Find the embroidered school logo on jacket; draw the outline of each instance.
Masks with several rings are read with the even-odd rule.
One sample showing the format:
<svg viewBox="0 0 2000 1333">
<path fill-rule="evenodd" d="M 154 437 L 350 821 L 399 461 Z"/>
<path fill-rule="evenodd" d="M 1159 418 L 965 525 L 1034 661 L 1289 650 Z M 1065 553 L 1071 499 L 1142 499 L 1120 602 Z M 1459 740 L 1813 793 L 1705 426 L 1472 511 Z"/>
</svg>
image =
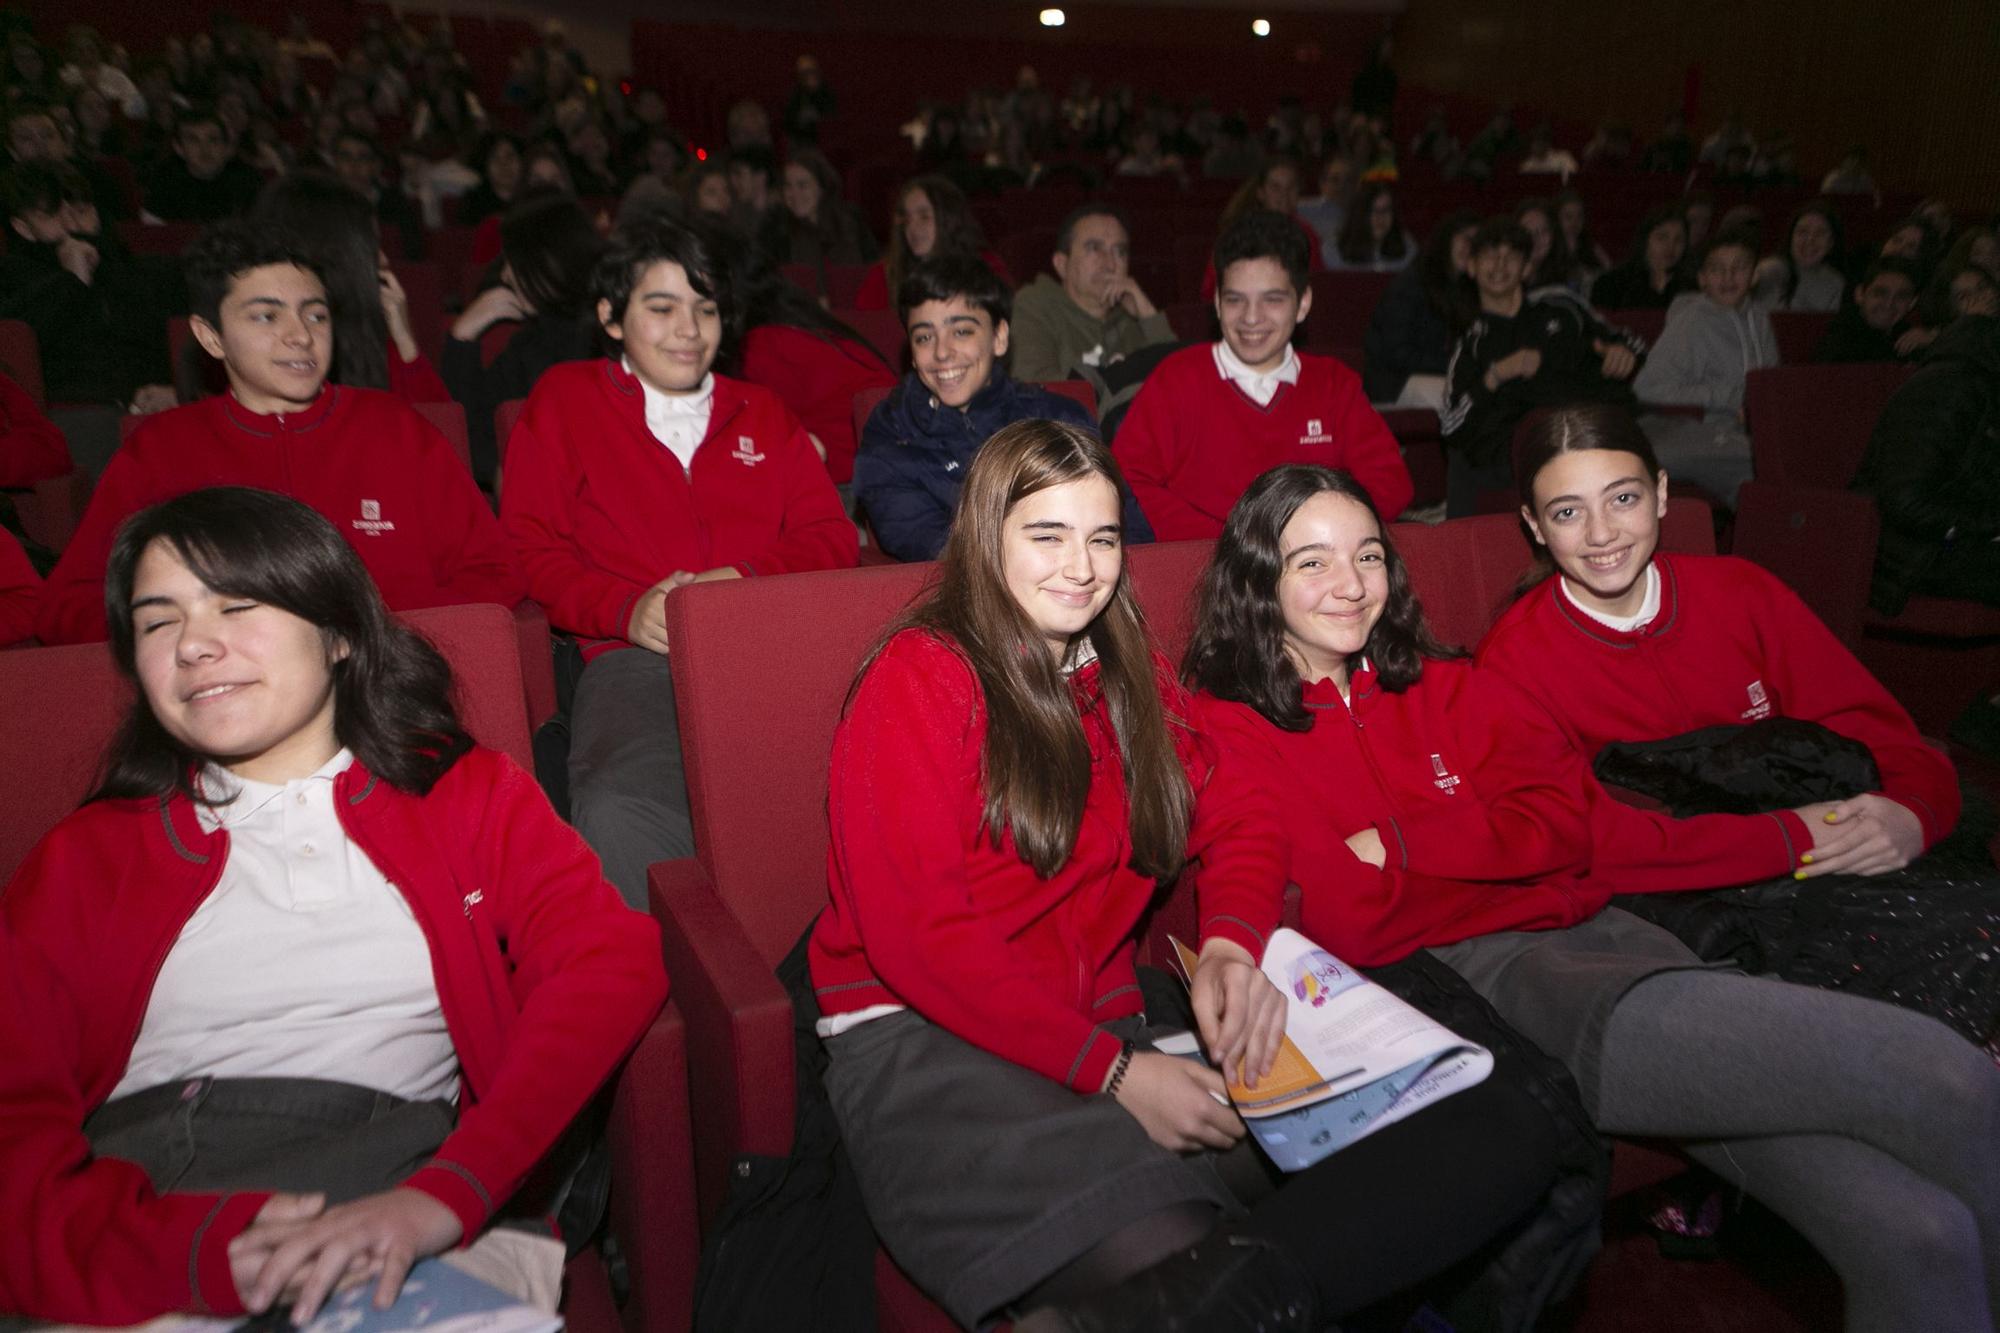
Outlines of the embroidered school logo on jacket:
<svg viewBox="0 0 2000 1333">
<path fill-rule="evenodd" d="M 739 436 L 738 446 L 731 452 L 731 457 L 736 458 L 747 466 L 753 466 L 767 458 L 764 453 L 757 451 L 753 438 L 747 435 Z"/>
<path fill-rule="evenodd" d="M 1768 699 L 1767 692 L 1761 680 L 1754 680 L 1747 687 L 1747 693 L 1751 706 L 1740 713 L 1740 718 L 1745 721 L 1760 720 L 1770 717 L 1772 713 L 1772 707 Z"/>
<path fill-rule="evenodd" d="M 1440 754 L 1434 753 L 1429 756 L 1434 777 L 1434 785 L 1446 795 L 1455 796 L 1457 787 L 1461 785 L 1462 779 L 1451 772 Z"/>
<path fill-rule="evenodd" d="M 1306 424 L 1306 433 L 1300 437 L 1299 444 L 1326 444 L 1332 442 L 1333 436 L 1326 431 L 1323 419 L 1311 417 Z"/>
<path fill-rule="evenodd" d="M 382 519 L 380 502 L 373 499 L 361 499 L 360 504 L 360 517 L 352 521 L 352 527 L 373 536 L 378 536 L 385 532 L 394 532 L 395 522 Z"/>
</svg>

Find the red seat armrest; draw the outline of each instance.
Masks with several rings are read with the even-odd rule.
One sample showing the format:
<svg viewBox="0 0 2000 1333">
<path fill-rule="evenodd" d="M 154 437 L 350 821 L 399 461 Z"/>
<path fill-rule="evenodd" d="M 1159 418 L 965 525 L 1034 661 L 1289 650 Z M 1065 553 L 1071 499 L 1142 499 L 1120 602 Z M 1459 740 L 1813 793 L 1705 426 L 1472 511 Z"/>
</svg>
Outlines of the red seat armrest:
<svg viewBox="0 0 2000 1333">
<path fill-rule="evenodd" d="M 699 1247 L 697 1228 L 686 1061 L 686 1027 L 678 1008 L 670 1002 L 630 1055 L 618 1081 L 609 1124 L 609 1141 L 616 1186 L 610 1200 L 612 1231 L 619 1237 L 631 1279 L 631 1294 L 623 1313 L 625 1327 L 635 1332 L 690 1327 Z"/>
<path fill-rule="evenodd" d="M 513 608 L 519 638 L 522 677 L 531 734 L 556 713 L 557 703 L 550 630 L 544 609 L 532 599 L 524 599 Z"/>
<path fill-rule="evenodd" d="M 743 1153 L 780 1156 L 790 1152 L 795 1116 L 793 1009 L 770 964 L 756 949 L 694 858 L 656 863 L 649 871 L 651 908 L 662 929 L 664 953 L 675 1002 L 686 1022 L 696 1184 L 704 1229 L 719 1208 L 728 1189 L 733 1159 Z"/>
</svg>

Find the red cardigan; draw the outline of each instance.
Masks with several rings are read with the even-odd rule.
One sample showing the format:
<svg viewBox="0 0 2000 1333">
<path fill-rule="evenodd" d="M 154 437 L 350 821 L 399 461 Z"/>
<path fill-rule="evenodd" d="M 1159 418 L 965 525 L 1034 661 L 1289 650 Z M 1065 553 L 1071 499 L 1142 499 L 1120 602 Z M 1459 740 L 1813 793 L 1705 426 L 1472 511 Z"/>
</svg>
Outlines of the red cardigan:
<svg viewBox="0 0 2000 1333">
<path fill-rule="evenodd" d="M 226 393 L 149 417 L 114 456 L 97 485 L 77 532 L 50 576 L 38 623 L 40 637 L 51 644 L 104 639 L 104 568 L 119 524 L 143 508 L 205 486 L 253 486 L 292 496 L 320 511 L 359 553 L 392 611 L 466 602 L 517 603 L 526 590 L 514 553 L 468 471 L 439 432 L 403 401 L 386 392 L 328 385 L 308 409 L 292 415 L 252 413 Z"/>
<path fill-rule="evenodd" d="M 974 1045 L 1081 1092 L 1097 1092 L 1121 1044 L 1097 1024 L 1140 1012 L 1132 937 L 1158 886 L 1131 868 L 1126 788 L 1116 736 L 1092 664 L 1076 672 L 1070 684 L 1092 755 L 1092 781 L 1075 847 L 1055 874 L 1044 880 L 1020 859 L 1010 833 L 997 845 L 980 833 L 985 710 L 976 675 L 954 647 L 922 630 L 897 635 L 868 670 L 836 732 L 829 779 L 829 906 L 818 919 L 810 945 L 811 973 L 823 1013 L 836 1014 L 898 1002 Z M 1223 838 L 1253 849 L 1274 847 L 1271 826 L 1239 825 L 1242 803 L 1202 799 L 1192 846 Z M 1212 761 L 1204 744 L 1177 726 L 1184 768 L 1197 792 L 1205 786 Z M 1162 663 L 1158 668 L 1171 716 L 1185 716 L 1187 702 Z M 1244 856 L 1234 868 L 1263 880 L 1278 878 L 1279 864 Z"/>
<path fill-rule="evenodd" d="M 834 483 L 847 483 L 852 477 L 857 444 L 853 420 L 853 400 L 858 393 L 869 388 L 891 388 L 899 376 L 866 344 L 822 335 L 787 325 L 769 324 L 751 330 L 744 341 L 741 379 L 772 390 L 827 450 L 825 466 Z"/>
<path fill-rule="evenodd" d="M 36 482 L 70 473 L 74 468 L 66 438 L 27 392 L 6 375 L 0 373 L 0 488 L 24 488 L 33 486 Z"/>
<path fill-rule="evenodd" d="M 1203 937 L 1229 937 L 1259 953 L 1279 921 L 1286 882 L 1299 885 L 1304 932 L 1352 964 L 1388 963 L 1419 949 L 1499 931 L 1558 928 L 1589 918 L 1609 901 L 1610 887 L 1581 879 L 1589 864 L 1589 825 L 1575 758 L 1560 735 L 1508 686 L 1477 674 L 1464 661 L 1427 661 L 1420 681 L 1400 694 L 1382 688 L 1372 667 L 1353 672 L 1349 705 L 1326 679 L 1303 689 L 1312 728 L 1295 734 L 1274 726 L 1246 704 L 1197 695 L 1196 722 L 1218 752 L 1213 790 L 1248 800 L 1278 822 L 1284 868 L 1278 879 L 1259 882 L 1237 870 L 1231 858 L 1258 851 L 1220 843 L 1205 853 L 1196 880 Z M 1361 860 L 1344 844 L 1349 835 L 1376 827 L 1388 857 L 1380 870 Z"/>
<path fill-rule="evenodd" d="M 1280 385 L 1270 404 L 1261 407 L 1218 372 L 1211 343 L 1178 350 L 1163 360 L 1146 380 L 1118 431 L 1112 448 L 1140 506 L 1161 541 L 1219 537 L 1228 512 L 1256 477 L 1273 467 L 1289 463 L 1317 463 L 1349 471 L 1370 496 L 1385 521 L 1393 521 L 1411 501 L 1415 491 L 1396 440 L 1368 400 L 1357 375 L 1333 358 L 1301 353 L 1299 382 Z"/>
<path fill-rule="evenodd" d="M 34 637 L 36 609 L 43 583 L 16 539 L 6 529 L 0 529 L 0 649 Z"/>
<path fill-rule="evenodd" d="M 1587 764 L 1609 742 L 1663 739 L 1701 728 L 1778 716 L 1814 721 L 1868 746 L 1880 770 L 1883 794 L 1917 813 L 1927 848 L 1949 833 L 1958 818 L 1960 798 L 1952 763 L 1921 738 L 1908 714 L 1786 586 L 1762 568 L 1735 557 L 1655 556 L 1662 580 L 1662 608 L 1650 624 L 1627 634 L 1610 630 L 1575 607 L 1553 576 L 1517 601 L 1488 632 L 1477 653 L 1480 666 L 1504 675 L 1552 716 Z M 1789 874 L 1812 844 L 1811 834 L 1794 813 L 1637 819 L 1628 806 L 1600 798 L 1593 804 L 1597 870 L 1618 879 L 1622 890 L 1713 888 Z"/>
<path fill-rule="evenodd" d="M 774 393 L 717 375 L 708 431 L 687 470 L 647 429 L 641 384 L 612 359 L 558 363 L 540 377 L 510 440 L 501 519 L 521 554 L 531 595 L 546 608 L 552 626 L 596 642 L 586 654 L 625 643 L 632 606 L 647 589 L 677 571 L 700 572 L 730 564 L 747 576 L 849 567 L 858 559 L 857 533 L 801 425 Z"/>
<path fill-rule="evenodd" d="M 0 1308 L 47 1320 L 124 1325 L 174 1311 L 232 1315 L 243 1309 L 229 1271 L 227 1244 L 253 1220 L 267 1193 L 157 1195 L 136 1165 L 92 1157 L 81 1126 L 121 1079 L 158 970 L 185 923 L 219 880 L 228 852 L 228 833 L 202 831 L 190 802 L 178 798 L 88 804 L 44 838 L 0 897 L 1 986 L 0 1001 L 0 1200 Z M 649 1025 L 667 993 L 655 923 L 625 908 L 580 837 L 556 818 L 531 776 L 500 754 L 478 749 L 461 758 L 424 798 L 393 790 L 356 763 L 335 781 L 342 827 L 399 889 L 430 942 L 433 972 L 462 1075 L 459 1123 L 432 1160 L 404 1182 L 450 1207 L 470 1242 L 515 1191 Z"/>
</svg>

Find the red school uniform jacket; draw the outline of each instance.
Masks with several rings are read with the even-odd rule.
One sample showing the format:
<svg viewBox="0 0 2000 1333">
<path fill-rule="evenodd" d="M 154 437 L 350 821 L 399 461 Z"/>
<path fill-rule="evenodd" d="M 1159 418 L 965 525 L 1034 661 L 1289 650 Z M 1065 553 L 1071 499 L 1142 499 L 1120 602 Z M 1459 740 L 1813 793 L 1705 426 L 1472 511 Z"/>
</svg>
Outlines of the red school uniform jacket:
<svg viewBox="0 0 2000 1333">
<path fill-rule="evenodd" d="M 829 906 L 818 919 L 809 948 L 813 982 L 823 1013 L 840 1014 L 887 1003 L 903 1003 L 944 1029 L 994 1054 L 1085 1094 L 1097 1092 L 1122 1044 L 1097 1025 L 1141 1011 L 1132 935 L 1158 886 L 1130 867 L 1129 808 L 1118 743 L 1093 663 L 1078 670 L 1069 682 L 1092 754 L 1091 786 L 1077 838 L 1068 860 L 1046 880 L 1020 859 L 1010 832 L 997 845 L 980 833 L 985 710 L 976 675 L 955 647 L 922 630 L 896 635 L 864 676 L 836 733 L 829 778 Z M 1191 849 L 1222 839 L 1249 850 L 1228 869 L 1267 881 L 1279 877 L 1271 825 L 1238 826 L 1244 804 L 1219 798 L 1200 801 Z M 1204 743 L 1182 728 L 1175 733 L 1190 782 L 1201 793 L 1213 761 Z M 1171 716 L 1186 716 L 1185 698 L 1162 662 L 1157 667 Z"/>
<path fill-rule="evenodd" d="M 66 439 L 25 390 L 4 374 L 0 374 L 0 488 L 27 488 L 42 480 L 60 476 L 75 470 Z"/>
<path fill-rule="evenodd" d="M 1582 921 L 1604 907 L 1610 891 L 1582 880 L 1589 863 L 1589 825 L 1575 758 L 1560 734 L 1510 688 L 1456 661 L 1426 661 L 1421 679 L 1401 694 L 1384 690 L 1371 666 L 1353 672 L 1348 703 L 1328 679 L 1303 687 L 1311 729 L 1295 733 L 1275 727 L 1248 705 L 1198 694 L 1195 719 L 1218 755 L 1211 789 L 1252 806 L 1239 825 L 1252 828 L 1263 813 L 1279 826 L 1283 875 L 1261 882 L 1231 863 L 1248 850 L 1221 840 L 1203 854 L 1196 881 L 1202 936 L 1231 938 L 1259 954 L 1279 920 L 1286 883 L 1301 889 L 1301 922 L 1307 935 L 1356 966 L 1389 963 L 1416 950 L 1498 931 L 1552 929 Z M 1387 855 L 1379 870 L 1346 847 L 1347 837 L 1377 828 Z"/>
<path fill-rule="evenodd" d="M 327 385 L 312 405 L 297 414 L 256 414 L 225 393 L 150 417 L 116 453 L 99 481 L 74 538 L 50 576 L 38 622 L 40 638 L 52 644 L 104 639 L 104 570 L 118 526 L 138 510 L 196 489 L 222 485 L 256 487 L 292 496 L 322 513 L 358 552 L 392 611 L 475 601 L 513 606 L 526 592 L 514 553 L 467 470 L 439 432 L 403 401 L 386 392 Z"/>
<path fill-rule="evenodd" d="M 42 582 L 19 544 L 9 531 L 0 528 L 0 649 L 20 643 L 34 636 L 36 613 Z"/>
<path fill-rule="evenodd" d="M 1259 474 L 1284 463 L 1316 463 L 1348 471 L 1367 492 L 1386 522 L 1395 520 L 1415 493 L 1395 439 L 1367 399 L 1359 377 L 1333 358 L 1301 353 L 1299 382 L 1280 385 L 1270 404 L 1260 407 L 1220 372 L 1211 343 L 1180 349 L 1162 361 L 1145 382 L 1116 434 L 1112 450 L 1159 541 L 1219 537 L 1229 510 Z"/>
<path fill-rule="evenodd" d="M 552 625 L 589 641 L 587 656 L 625 643 L 632 606 L 649 588 L 677 571 L 699 572 L 728 565 L 749 576 L 849 567 L 858 559 L 858 536 L 802 426 L 773 392 L 716 375 L 709 427 L 687 470 L 647 427 L 642 385 L 615 360 L 601 359 L 555 365 L 539 379 L 510 441 L 501 518 L 521 555 L 531 595 L 546 607 Z"/>
<path fill-rule="evenodd" d="M 1609 742 L 1660 740 L 1704 727 L 1786 716 L 1815 722 L 1868 746 L 1880 770 L 1882 794 L 1910 808 L 1921 821 L 1926 848 L 1947 835 L 1958 819 L 1960 797 L 1952 764 L 1920 736 L 1907 713 L 1782 581 L 1755 565 L 1733 557 L 1655 555 L 1661 578 L 1661 610 L 1649 625 L 1621 634 L 1578 610 L 1553 576 L 1520 599 L 1491 629 L 1477 651 L 1480 667 L 1503 674 L 1554 718 L 1587 764 Z M 1591 777 L 1597 869 L 1623 891 L 1704 889 L 1758 881 L 1792 872 L 1813 836 L 1791 810 L 1765 814 L 1636 819 L 1630 808 L 1605 796 Z"/>
<path fill-rule="evenodd" d="M 93 1157 L 81 1126 L 122 1078 L 160 966 L 188 920 L 218 882 L 229 852 L 227 831 L 204 832 L 186 798 L 95 802 L 64 821 L 40 843 L 0 897 L 0 1002 L 0 1217 L 0 1309 L 61 1322 L 126 1325 L 174 1311 L 219 1315 L 242 1312 L 226 1249 L 268 1199 L 267 1192 L 158 1195 L 136 1165 Z M 510 1198 L 651 1022 L 667 994 L 655 923 L 622 904 L 578 834 L 557 819 L 531 777 L 502 754 L 473 749 L 422 798 L 388 787 L 357 762 L 335 781 L 345 831 L 400 891 L 430 943 L 433 974 L 463 1079 L 457 1125 L 432 1159 L 405 1182 L 451 1208 L 469 1243 Z"/>
<path fill-rule="evenodd" d="M 868 345 L 848 339 L 838 339 L 785 325 L 771 323 L 752 330 L 744 340 L 742 379 L 775 392 L 810 434 L 817 437 L 826 450 L 825 468 L 835 483 L 848 483 L 852 477 L 857 444 L 853 422 L 853 398 L 864 389 L 893 387 L 899 377 Z"/>
</svg>

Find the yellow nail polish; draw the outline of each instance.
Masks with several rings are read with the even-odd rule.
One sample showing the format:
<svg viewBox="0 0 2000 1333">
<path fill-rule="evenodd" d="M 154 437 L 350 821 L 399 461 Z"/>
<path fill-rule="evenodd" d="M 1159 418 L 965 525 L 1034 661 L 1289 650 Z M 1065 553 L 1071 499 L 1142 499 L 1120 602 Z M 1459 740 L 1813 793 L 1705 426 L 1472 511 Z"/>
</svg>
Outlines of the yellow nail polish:
<svg viewBox="0 0 2000 1333">
<path fill-rule="evenodd" d="M 1823 817 L 1824 822 L 1831 824 L 1837 822 L 1837 817 L 1836 812 L 1830 811 Z"/>
<path fill-rule="evenodd" d="M 1800 859 L 1802 864 L 1809 864 L 1813 863 L 1814 857 L 1810 852 L 1802 855 Z"/>
<path fill-rule="evenodd" d="M 1795 880 L 1802 880 L 1808 877 L 1803 869 L 1794 872 L 1794 876 Z"/>
</svg>

